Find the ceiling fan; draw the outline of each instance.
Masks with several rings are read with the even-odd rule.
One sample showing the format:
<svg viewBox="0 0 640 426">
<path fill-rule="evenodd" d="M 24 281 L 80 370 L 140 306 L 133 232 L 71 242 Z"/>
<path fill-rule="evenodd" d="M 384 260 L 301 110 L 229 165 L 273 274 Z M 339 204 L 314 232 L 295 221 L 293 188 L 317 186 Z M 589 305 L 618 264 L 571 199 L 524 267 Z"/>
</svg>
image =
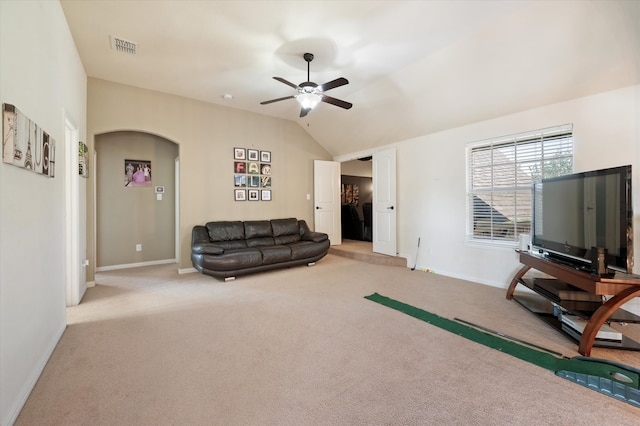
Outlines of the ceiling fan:
<svg viewBox="0 0 640 426">
<path fill-rule="evenodd" d="M 315 83 L 310 81 L 310 62 L 314 59 L 314 55 L 310 53 L 304 53 L 303 57 L 307 63 L 308 72 L 307 73 L 307 81 L 300 84 L 296 85 L 280 77 L 272 77 L 277 80 L 297 90 L 297 94 L 271 100 L 261 102 L 261 105 L 264 105 L 288 99 L 295 99 L 300 103 L 301 107 L 300 117 L 304 117 L 321 102 L 325 102 L 345 109 L 350 109 L 353 105 L 348 102 L 328 96 L 323 93 L 329 90 L 350 83 L 346 78 L 341 77 L 321 85 Z"/>
</svg>

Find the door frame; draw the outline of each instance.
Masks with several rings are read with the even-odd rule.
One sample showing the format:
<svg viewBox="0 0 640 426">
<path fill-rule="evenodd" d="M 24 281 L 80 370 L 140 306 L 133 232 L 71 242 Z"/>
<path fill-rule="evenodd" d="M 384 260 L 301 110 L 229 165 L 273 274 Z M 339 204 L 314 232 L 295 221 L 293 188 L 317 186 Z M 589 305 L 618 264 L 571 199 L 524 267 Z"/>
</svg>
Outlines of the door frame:
<svg viewBox="0 0 640 426">
<path fill-rule="evenodd" d="M 65 109 L 64 114 L 65 152 L 67 161 L 65 171 L 65 208 L 66 212 L 65 219 L 65 254 L 66 306 L 75 306 L 79 304 L 86 290 L 86 275 L 82 275 L 85 266 L 80 259 L 80 204 L 79 175 L 77 170 L 79 157 L 78 153 L 79 133 L 79 127 Z"/>
<path fill-rule="evenodd" d="M 334 157 L 334 161 L 341 163 L 352 161 L 358 160 L 361 158 L 369 157 L 373 157 L 375 153 L 387 150 L 388 149 L 392 149 L 397 152 L 396 148 L 393 146 L 389 147 L 384 147 L 377 149 L 358 152 L 358 153 L 341 156 Z M 396 253 L 393 254 L 393 256 L 397 256 L 397 214 L 396 215 L 396 225 L 394 230 L 395 234 L 394 240 L 396 241 Z M 374 181 L 376 178 L 373 172 L 373 161 L 371 161 L 372 177 L 372 184 L 375 185 Z M 394 182 L 396 185 L 395 192 L 397 192 L 397 167 Z M 340 174 L 342 175 L 342 170 L 340 170 Z M 375 203 L 375 198 L 372 202 Z M 375 229 L 372 230 L 375 232 Z M 397 208 L 395 211 L 397 212 Z M 373 247 L 372 250 L 373 253 Z"/>
</svg>

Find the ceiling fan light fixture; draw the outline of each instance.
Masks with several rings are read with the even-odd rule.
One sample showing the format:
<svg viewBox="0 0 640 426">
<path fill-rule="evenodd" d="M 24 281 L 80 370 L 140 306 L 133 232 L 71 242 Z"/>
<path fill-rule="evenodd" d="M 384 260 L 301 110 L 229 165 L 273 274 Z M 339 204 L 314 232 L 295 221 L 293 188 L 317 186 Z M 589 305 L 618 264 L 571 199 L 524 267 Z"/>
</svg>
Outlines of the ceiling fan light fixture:
<svg viewBox="0 0 640 426">
<path fill-rule="evenodd" d="M 295 96 L 296 100 L 300 103 L 301 107 L 305 109 L 312 109 L 316 107 L 321 101 L 321 97 L 319 94 L 309 93 L 301 93 Z"/>
</svg>

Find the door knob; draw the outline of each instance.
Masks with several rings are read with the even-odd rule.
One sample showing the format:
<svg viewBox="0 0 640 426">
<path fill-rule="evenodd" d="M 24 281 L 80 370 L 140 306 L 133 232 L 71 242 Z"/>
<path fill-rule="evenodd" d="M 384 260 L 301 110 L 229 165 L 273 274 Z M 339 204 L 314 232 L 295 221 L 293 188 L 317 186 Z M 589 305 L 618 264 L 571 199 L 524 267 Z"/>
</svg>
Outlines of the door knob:
<svg viewBox="0 0 640 426">
<path fill-rule="evenodd" d="M 389 207 L 386 208 L 392 210 L 394 209 L 394 206 L 391 206 Z"/>
<path fill-rule="evenodd" d="M 316 206 L 316 209 L 321 209 L 321 207 L 320 206 Z"/>
</svg>

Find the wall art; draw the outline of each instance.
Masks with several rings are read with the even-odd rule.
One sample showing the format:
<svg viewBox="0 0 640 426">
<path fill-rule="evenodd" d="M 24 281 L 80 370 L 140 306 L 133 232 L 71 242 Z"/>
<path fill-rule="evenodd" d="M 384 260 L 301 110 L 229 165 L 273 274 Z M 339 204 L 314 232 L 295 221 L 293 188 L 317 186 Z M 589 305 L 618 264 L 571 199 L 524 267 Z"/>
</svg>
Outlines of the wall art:
<svg viewBox="0 0 640 426">
<path fill-rule="evenodd" d="M 78 149 L 78 167 L 79 175 L 87 179 L 89 175 L 88 167 L 89 159 L 88 153 L 88 149 L 87 145 L 80 141 Z"/>
<path fill-rule="evenodd" d="M 55 177 L 55 140 L 46 132 L 13 105 L 4 103 L 2 107 L 3 132 L 2 153 L 3 162 L 49 177 Z"/>
<path fill-rule="evenodd" d="M 237 160 L 246 160 L 245 149 L 243 148 L 234 148 L 234 159 Z"/>
<path fill-rule="evenodd" d="M 151 187 L 151 161 L 126 159 L 124 161 L 124 170 L 125 174 L 124 183 L 125 187 Z"/>
<path fill-rule="evenodd" d="M 234 178 L 234 183 L 235 187 L 246 187 L 247 185 L 247 179 L 246 181 L 247 176 L 245 175 L 235 175 Z"/>
<path fill-rule="evenodd" d="M 271 157 L 271 152 L 239 147 L 234 147 L 234 171 L 234 199 L 237 201 L 270 201 L 272 183 L 271 176 L 272 172 Z M 267 191 L 261 188 L 269 188 Z M 247 189 L 236 189 L 238 188 L 249 188 Z"/>
</svg>

